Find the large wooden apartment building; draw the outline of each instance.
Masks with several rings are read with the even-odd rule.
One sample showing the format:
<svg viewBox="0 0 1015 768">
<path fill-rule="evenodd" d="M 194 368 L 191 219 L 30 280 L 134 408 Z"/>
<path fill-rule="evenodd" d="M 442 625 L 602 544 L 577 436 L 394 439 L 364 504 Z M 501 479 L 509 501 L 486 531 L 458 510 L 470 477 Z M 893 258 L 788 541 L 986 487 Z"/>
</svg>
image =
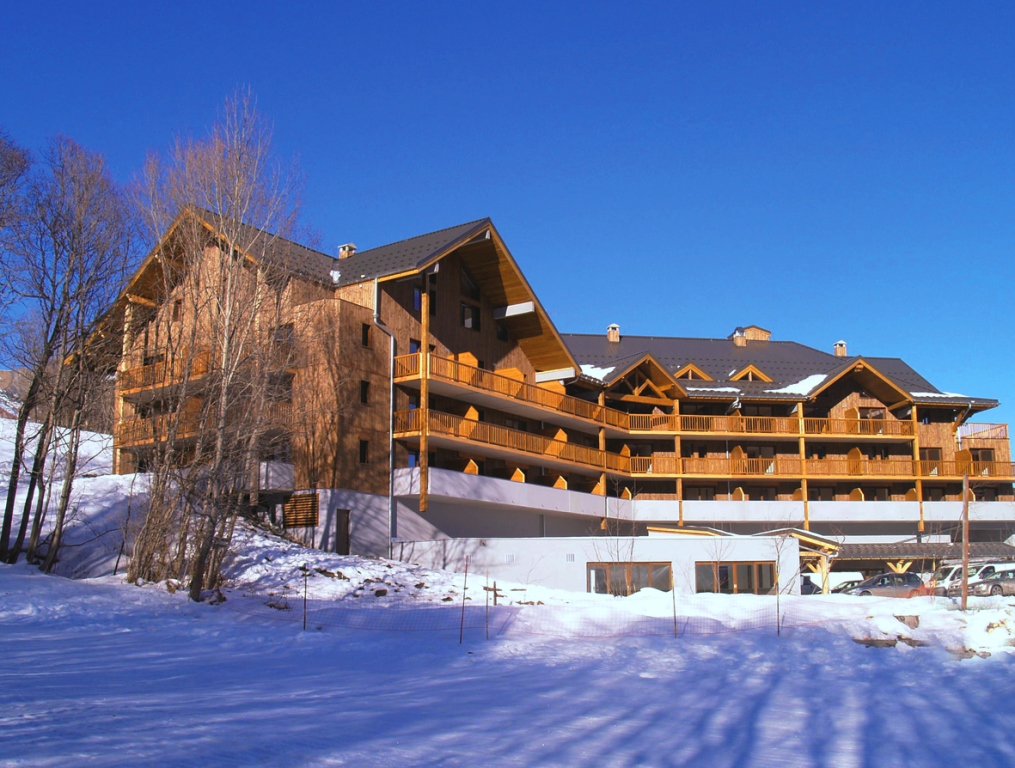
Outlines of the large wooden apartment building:
<svg viewBox="0 0 1015 768">
<path fill-rule="evenodd" d="M 1007 538 L 1014 477 L 1006 425 L 970 422 L 997 401 L 940 391 L 900 359 L 850 355 L 843 341 L 823 351 L 783 340 L 756 326 L 737 327 L 724 339 L 627 336 L 614 324 L 598 335 L 559 334 L 490 219 L 483 219 L 369 250 L 345 246 L 335 257 L 278 239 L 290 269 L 272 318 L 258 325 L 259 345 L 286 344 L 296 350 L 278 372 L 274 430 L 266 437 L 258 475 L 263 499 L 324 547 L 383 554 L 390 539 L 492 536 L 582 536 L 607 530 L 610 517 L 636 535 L 656 526 L 707 526 L 752 532 L 791 525 L 825 534 L 950 537 L 965 474 L 978 501 L 998 503 L 973 525 L 983 541 Z M 116 468 L 123 473 L 145 468 L 146 457 L 163 437 L 159 419 L 172 406 L 177 359 L 214 360 L 216 348 L 160 350 L 155 327 L 185 322 L 187 281 L 158 279 L 165 259 L 148 259 L 109 316 L 123 334 L 123 355 L 117 367 Z M 207 222 L 208 248 L 237 247 Z"/>
</svg>

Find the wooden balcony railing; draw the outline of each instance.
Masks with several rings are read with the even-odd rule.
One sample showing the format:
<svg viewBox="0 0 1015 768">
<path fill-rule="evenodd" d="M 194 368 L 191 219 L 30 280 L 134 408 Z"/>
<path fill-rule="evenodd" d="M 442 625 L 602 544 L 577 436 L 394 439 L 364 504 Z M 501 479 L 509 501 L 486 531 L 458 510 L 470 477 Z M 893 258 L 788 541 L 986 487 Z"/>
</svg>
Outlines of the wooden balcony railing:
<svg viewBox="0 0 1015 768">
<path fill-rule="evenodd" d="M 615 471 L 628 472 L 628 458 L 582 445 L 548 438 L 542 436 L 489 423 L 481 422 L 442 412 L 429 410 L 428 429 L 430 435 L 441 435 L 508 449 L 540 457 L 564 461 L 599 470 L 611 466 Z M 420 410 L 399 411 L 395 415 L 395 434 L 412 434 L 420 432 L 421 423 Z"/>
<path fill-rule="evenodd" d="M 684 475 L 713 476 L 799 477 L 801 473 L 801 459 L 792 457 L 775 457 L 771 458 L 682 458 Z"/>
<path fill-rule="evenodd" d="M 515 400 L 585 419 L 608 426 L 627 429 L 628 414 L 574 397 L 554 392 L 522 381 L 450 359 L 430 354 L 429 359 L 429 376 L 434 379 L 460 384 Z M 420 375 L 420 352 L 395 358 L 395 378 L 414 377 Z"/>
<path fill-rule="evenodd" d="M 685 415 L 680 417 L 681 430 L 685 432 L 712 432 L 728 434 L 788 434 L 795 435 L 799 434 L 799 420 L 794 417 L 719 416 L 695 415 Z"/>
<path fill-rule="evenodd" d="M 853 435 L 867 437 L 887 436 L 894 437 L 906 437 L 914 435 L 914 425 L 912 421 L 879 419 L 841 419 L 819 418 L 804 418 L 804 425 L 805 435 L 841 435 L 846 436 Z"/>
<path fill-rule="evenodd" d="M 185 409 L 178 416 L 173 413 L 161 414 L 146 418 L 140 417 L 122 421 L 115 428 L 116 441 L 120 447 L 125 447 L 167 441 L 171 428 L 175 422 L 175 439 L 186 439 L 193 436 L 202 428 L 202 413 L 199 407 Z"/>
<path fill-rule="evenodd" d="M 169 437 L 170 428 L 176 416 L 173 412 L 149 417 L 138 417 L 121 421 L 116 427 L 115 433 L 117 442 L 121 447 L 166 441 Z M 180 412 L 176 428 L 175 438 L 180 441 L 193 437 L 203 429 L 211 429 L 213 424 L 202 421 L 202 410 L 200 405 L 193 405 Z M 288 402 L 270 402 L 265 405 L 260 428 L 267 430 L 287 429 L 292 424 L 292 404 Z M 233 421 L 232 427 L 237 429 L 237 424 Z M 243 425 L 252 428 L 253 424 Z"/>
<path fill-rule="evenodd" d="M 958 437 L 963 440 L 971 439 L 976 440 L 1007 440 L 1009 437 L 1008 425 L 1003 423 L 967 423 L 961 425 L 957 431 Z"/>
<path fill-rule="evenodd" d="M 917 462 L 920 477 L 925 478 L 945 477 L 950 478 L 960 478 L 967 473 L 971 480 L 990 478 L 1010 479 L 1015 477 L 1015 465 L 1011 462 L 952 461 L 930 461 L 925 460 Z"/>
<path fill-rule="evenodd" d="M 807 474 L 815 476 L 859 476 L 898 477 L 915 478 L 915 462 L 911 459 L 900 458 L 896 459 L 859 459 L 836 458 L 832 459 L 807 459 Z"/>
<path fill-rule="evenodd" d="M 207 349 L 195 350 L 191 356 L 185 348 L 174 355 L 170 359 L 131 368 L 120 372 L 119 377 L 121 391 L 126 391 L 150 388 L 154 389 L 182 382 L 186 376 L 191 382 L 209 373 L 210 353 Z"/>
</svg>

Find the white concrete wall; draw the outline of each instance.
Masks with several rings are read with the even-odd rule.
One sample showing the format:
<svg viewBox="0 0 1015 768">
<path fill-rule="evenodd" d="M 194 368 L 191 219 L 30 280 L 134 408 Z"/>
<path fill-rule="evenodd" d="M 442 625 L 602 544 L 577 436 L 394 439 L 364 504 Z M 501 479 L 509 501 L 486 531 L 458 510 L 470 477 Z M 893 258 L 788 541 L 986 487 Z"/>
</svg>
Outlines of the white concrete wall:
<svg viewBox="0 0 1015 768">
<path fill-rule="evenodd" d="M 559 538 L 465 539 L 431 541 L 399 541 L 395 547 L 395 558 L 427 567 L 464 571 L 466 554 L 470 556 L 469 572 L 479 577 L 579 592 L 587 592 L 587 565 L 591 562 L 671 562 L 676 591 L 681 594 L 693 594 L 695 590 L 695 562 L 775 561 L 779 552 L 780 588 L 787 593 L 799 593 L 799 550 L 797 539 L 768 537 L 712 537 L 665 535 L 656 537 L 581 537 Z"/>
</svg>

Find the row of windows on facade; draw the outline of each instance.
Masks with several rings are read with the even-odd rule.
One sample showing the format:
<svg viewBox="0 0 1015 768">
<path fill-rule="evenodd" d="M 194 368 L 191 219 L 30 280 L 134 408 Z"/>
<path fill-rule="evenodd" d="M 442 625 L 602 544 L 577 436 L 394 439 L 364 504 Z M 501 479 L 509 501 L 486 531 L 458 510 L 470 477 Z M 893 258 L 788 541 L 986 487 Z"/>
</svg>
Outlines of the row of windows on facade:
<svg viewBox="0 0 1015 768">
<path fill-rule="evenodd" d="M 668 592 L 673 588 L 672 567 L 671 563 L 647 562 L 602 562 L 587 564 L 587 588 L 589 592 L 626 596 L 647 588 Z M 775 562 L 695 562 L 695 590 L 699 593 L 750 594 L 773 594 L 776 588 Z"/>
</svg>

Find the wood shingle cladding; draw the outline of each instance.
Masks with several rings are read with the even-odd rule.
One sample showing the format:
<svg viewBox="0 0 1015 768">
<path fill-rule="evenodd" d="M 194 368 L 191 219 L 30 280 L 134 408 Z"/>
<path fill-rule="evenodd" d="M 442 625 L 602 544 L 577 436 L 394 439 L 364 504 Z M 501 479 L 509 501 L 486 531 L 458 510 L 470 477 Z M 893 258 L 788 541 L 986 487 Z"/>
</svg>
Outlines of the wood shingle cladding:
<svg viewBox="0 0 1015 768">
<path fill-rule="evenodd" d="M 381 495 L 388 489 L 388 407 L 395 411 L 395 467 L 437 467 L 602 494 L 690 499 L 804 500 L 955 498 L 963 472 L 971 472 L 999 498 L 1012 498 L 1013 471 L 1006 430 L 984 430 L 959 442 L 958 425 L 972 414 L 995 406 L 996 401 L 941 392 L 899 358 L 842 357 L 793 342 L 771 340 L 770 332 L 753 325 L 720 339 L 611 335 L 559 334 L 490 220 L 482 219 L 337 258 L 278 239 L 293 277 L 285 298 L 288 316 L 270 325 L 265 343 L 300 349 L 288 380 L 290 414 L 284 428 L 298 488 L 343 488 Z M 138 410 L 146 401 L 171 396 L 177 358 L 158 359 L 135 336 L 119 362 L 117 450 L 136 459 L 159 435 L 154 419 Z M 186 323 L 187 297 L 158 294 L 139 277 L 133 285 L 151 298 L 137 312 Z M 375 325 L 374 310 L 395 339 L 394 403 L 388 403 L 388 336 Z M 207 370 L 207 360 L 196 355 L 198 369 Z"/>
</svg>

